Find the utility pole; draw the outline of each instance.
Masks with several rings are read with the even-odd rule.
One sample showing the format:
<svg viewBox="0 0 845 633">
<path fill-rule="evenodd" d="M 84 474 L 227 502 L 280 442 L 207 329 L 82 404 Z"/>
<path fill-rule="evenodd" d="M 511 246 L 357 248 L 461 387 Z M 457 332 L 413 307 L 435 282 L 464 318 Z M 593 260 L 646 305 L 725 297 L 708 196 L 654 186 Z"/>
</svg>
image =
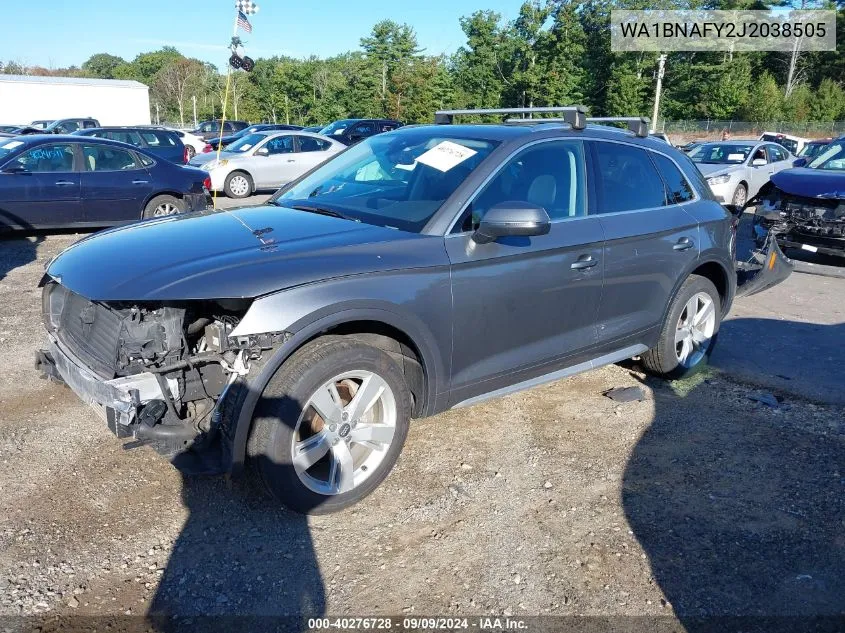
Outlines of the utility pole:
<svg viewBox="0 0 845 633">
<path fill-rule="evenodd" d="M 658 67 L 656 88 L 653 113 L 651 124 L 652 131 L 656 131 L 659 112 L 659 108 L 662 89 L 662 81 L 664 76 L 665 64 L 667 58 L 667 54 L 660 54 L 658 61 L 659 65 Z"/>
<path fill-rule="evenodd" d="M 159 103 L 157 102 L 155 103 L 156 117 L 156 125 L 160 125 L 160 114 Z"/>
<path fill-rule="evenodd" d="M 192 98 L 193 108 L 193 114 L 194 128 L 195 130 L 198 126 L 197 107 L 197 98 L 195 94 Z"/>
</svg>

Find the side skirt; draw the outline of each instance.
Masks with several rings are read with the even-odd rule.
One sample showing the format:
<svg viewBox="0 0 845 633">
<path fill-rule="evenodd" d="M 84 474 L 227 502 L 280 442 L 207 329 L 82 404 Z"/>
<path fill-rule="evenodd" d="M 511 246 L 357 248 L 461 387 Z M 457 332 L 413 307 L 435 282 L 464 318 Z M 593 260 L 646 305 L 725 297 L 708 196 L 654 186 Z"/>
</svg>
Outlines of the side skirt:
<svg viewBox="0 0 845 633">
<path fill-rule="evenodd" d="M 621 349 L 575 365 L 524 381 L 464 400 L 454 405 L 452 409 L 471 406 L 490 399 L 515 393 L 541 385 L 545 384 L 607 365 L 631 358 L 647 351 L 648 347 L 642 344 L 636 344 Z"/>
</svg>

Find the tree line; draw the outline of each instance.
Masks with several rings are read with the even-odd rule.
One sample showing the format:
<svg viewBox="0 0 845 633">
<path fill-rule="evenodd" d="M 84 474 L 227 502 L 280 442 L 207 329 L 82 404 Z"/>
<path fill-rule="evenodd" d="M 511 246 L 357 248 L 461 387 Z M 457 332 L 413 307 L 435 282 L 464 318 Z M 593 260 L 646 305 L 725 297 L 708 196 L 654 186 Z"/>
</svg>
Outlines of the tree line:
<svg viewBox="0 0 845 633">
<path fill-rule="evenodd" d="M 510 107 L 585 104 L 597 116 L 651 116 L 658 53 L 615 53 L 610 50 L 610 11 L 615 8 L 653 8 L 656 2 L 640 0 L 525 0 L 515 19 L 507 21 L 494 11 L 478 11 L 459 20 L 467 41 L 452 55 L 431 55 L 420 48 L 413 27 L 386 19 L 360 40 L 360 49 L 327 58 L 278 56 L 257 59 L 253 73 L 231 72 L 227 116 L 245 120 L 319 124 L 346 117 L 388 117 L 410 122 L 430 122 L 436 109 Z M 835 121 L 845 117 L 845 4 L 837 12 L 837 52 L 790 53 L 771 52 L 729 53 L 675 52 L 668 54 L 660 118 L 765 121 Z M 212 64 L 184 56 L 172 46 L 141 54 L 129 61 L 105 52 L 94 55 L 78 67 L 47 70 L 11 61 L 1 65 L 0 72 L 16 74 L 50 74 L 140 81 L 150 86 L 153 115 L 184 126 L 193 123 L 194 98 L 199 119 L 219 117 L 226 97 L 227 75 Z M 661 3 L 660 8 L 761 9 L 786 0 L 707 0 L 703 3 Z"/>
</svg>

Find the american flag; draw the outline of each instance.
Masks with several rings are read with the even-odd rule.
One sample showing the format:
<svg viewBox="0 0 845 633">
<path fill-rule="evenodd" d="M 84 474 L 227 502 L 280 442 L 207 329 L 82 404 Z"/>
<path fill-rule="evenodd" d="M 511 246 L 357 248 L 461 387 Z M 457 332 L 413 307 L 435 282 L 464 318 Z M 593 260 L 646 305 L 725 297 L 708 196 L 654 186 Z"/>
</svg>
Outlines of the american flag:
<svg viewBox="0 0 845 633">
<path fill-rule="evenodd" d="M 248 20 L 246 15 L 242 11 L 238 11 L 238 18 L 237 22 L 238 26 L 248 33 L 252 33 L 252 26 Z"/>
</svg>

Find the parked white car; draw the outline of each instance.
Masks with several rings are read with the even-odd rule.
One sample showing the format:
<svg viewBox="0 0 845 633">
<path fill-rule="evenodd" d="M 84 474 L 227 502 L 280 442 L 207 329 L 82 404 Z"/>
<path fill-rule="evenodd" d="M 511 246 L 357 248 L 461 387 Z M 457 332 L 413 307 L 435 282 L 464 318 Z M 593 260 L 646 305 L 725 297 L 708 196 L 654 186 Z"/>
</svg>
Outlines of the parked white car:
<svg viewBox="0 0 845 633">
<path fill-rule="evenodd" d="M 759 138 L 760 141 L 771 142 L 776 143 L 784 147 L 795 156 L 798 156 L 804 147 L 812 139 L 774 132 L 763 132 Z"/>
<path fill-rule="evenodd" d="M 742 206 L 749 199 L 756 195 L 760 188 L 770 179 L 771 175 L 781 170 L 791 168 L 795 157 L 782 146 L 775 143 L 762 143 L 755 141 L 724 141 L 720 142 L 703 143 L 695 148 L 688 154 L 705 178 L 712 191 L 720 202 Z"/>
<path fill-rule="evenodd" d="M 259 131 L 242 137 L 224 148 L 218 159 L 217 152 L 196 155 L 188 164 L 208 171 L 213 191 L 224 191 L 227 196 L 234 198 L 246 198 L 259 189 L 276 189 L 300 176 L 346 148 L 343 144 L 321 135 L 299 131 Z"/>
</svg>

